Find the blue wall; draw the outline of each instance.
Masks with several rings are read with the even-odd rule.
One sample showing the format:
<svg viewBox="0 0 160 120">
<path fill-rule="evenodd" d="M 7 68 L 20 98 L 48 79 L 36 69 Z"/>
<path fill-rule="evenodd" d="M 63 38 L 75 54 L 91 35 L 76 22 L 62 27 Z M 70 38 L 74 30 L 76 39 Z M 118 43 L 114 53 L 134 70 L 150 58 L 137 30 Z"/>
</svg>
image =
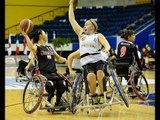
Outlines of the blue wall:
<svg viewBox="0 0 160 120">
<path fill-rule="evenodd" d="M 110 37 L 106 37 L 106 38 L 108 41 L 111 47 L 112 48 L 116 49 L 117 41 L 117 37 L 116 36 L 112 36 Z"/>
<path fill-rule="evenodd" d="M 155 51 L 155 35 L 154 34 L 150 34 L 149 36 L 148 34 L 148 43 L 153 51 L 154 49 Z"/>
<path fill-rule="evenodd" d="M 137 34 L 136 37 L 135 42 L 134 43 L 138 45 L 140 50 L 141 49 L 147 44 L 149 44 L 148 41 L 148 36 L 153 28 L 155 28 L 155 23 L 152 24 L 148 25 L 150 26 L 146 26 L 148 27 L 146 28 L 142 31 Z"/>
<path fill-rule="evenodd" d="M 79 43 L 78 42 L 76 43 L 72 43 L 72 50 L 75 51 L 79 49 Z"/>
</svg>

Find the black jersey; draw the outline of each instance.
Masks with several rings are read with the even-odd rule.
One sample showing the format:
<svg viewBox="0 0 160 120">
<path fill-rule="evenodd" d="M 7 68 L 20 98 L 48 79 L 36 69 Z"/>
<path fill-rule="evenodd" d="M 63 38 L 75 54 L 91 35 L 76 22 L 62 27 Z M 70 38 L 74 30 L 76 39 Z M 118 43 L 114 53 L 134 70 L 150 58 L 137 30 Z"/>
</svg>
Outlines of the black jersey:
<svg viewBox="0 0 160 120">
<path fill-rule="evenodd" d="M 119 62 L 126 62 L 130 64 L 130 65 L 134 63 L 134 61 L 136 61 L 140 70 L 142 69 L 140 61 L 137 53 L 137 49 L 134 43 L 127 41 L 122 41 L 118 44 L 118 48 L 117 59 Z"/>
<path fill-rule="evenodd" d="M 37 46 L 37 52 L 38 66 L 41 72 L 52 73 L 53 73 L 57 72 L 55 62 L 54 56 L 54 52 L 52 48 L 50 47 L 52 46 Z"/>
</svg>

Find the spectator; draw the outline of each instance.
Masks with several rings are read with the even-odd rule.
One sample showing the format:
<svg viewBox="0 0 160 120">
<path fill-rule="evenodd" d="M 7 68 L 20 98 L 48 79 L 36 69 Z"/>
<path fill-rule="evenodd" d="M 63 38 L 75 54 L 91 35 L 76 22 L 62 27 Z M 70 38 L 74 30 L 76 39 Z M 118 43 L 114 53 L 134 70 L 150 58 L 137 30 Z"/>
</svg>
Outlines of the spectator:
<svg viewBox="0 0 160 120">
<path fill-rule="evenodd" d="M 155 56 L 153 50 L 152 51 L 150 46 L 147 46 L 146 51 L 147 49 L 147 53 L 145 59 L 145 64 L 147 68 L 151 68 L 155 61 Z M 150 65 L 151 65 L 151 66 L 150 67 Z"/>
<path fill-rule="evenodd" d="M 142 47 L 141 56 L 142 54 L 141 61 L 141 62 L 143 70 L 147 69 L 147 68 L 145 64 L 145 60 L 147 53 L 147 51 L 145 47 L 143 49 Z"/>
</svg>

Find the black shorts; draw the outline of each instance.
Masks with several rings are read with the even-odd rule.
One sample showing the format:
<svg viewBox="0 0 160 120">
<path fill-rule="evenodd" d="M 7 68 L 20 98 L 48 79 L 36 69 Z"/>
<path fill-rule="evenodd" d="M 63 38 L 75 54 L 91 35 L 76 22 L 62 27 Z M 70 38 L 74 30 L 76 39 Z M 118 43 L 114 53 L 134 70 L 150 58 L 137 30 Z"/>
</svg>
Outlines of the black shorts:
<svg viewBox="0 0 160 120">
<path fill-rule="evenodd" d="M 130 64 L 129 63 L 127 64 L 126 62 L 126 66 L 124 63 L 121 63 L 121 65 L 118 65 L 117 63 L 116 68 L 116 72 L 119 76 L 124 77 L 129 75 L 129 70 Z"/>
<path fill-rule="evenodd" d="M 48 80 L 55 81 L 63 80 L 65 79 L 57 74 L 59 73 L 53 73 L 41 72 L 41 74 L 45 76 Z"/>
<path fill-rule="evenodd" d="M 86 65 L 83 66 L 84 70 L 84 78 L 86 78 L 86 76 L 90 73 L 94 73 L 95 75 L 97 71 L 100 70 L 104 71 L 105 67 L 105 64 L 107 64 L 103 61 L 99 61 L 95 63 L 90 63 Z"/>
<path fill-rule="evenodd" d="M 57 90 L 57 94 L 63 94 L 66 89 L 67 89 L 65 84 L 64 83 L 64 78 L 60 76 L 56 73 L 49 73 L 41 72 L 41 74 L 45 76 L 48 80 L 48 81 L 52 81 L 54 85 L 53 87 L 53 91 L 50 93 L 54 93 L 55 88 Z"/>
</svg>

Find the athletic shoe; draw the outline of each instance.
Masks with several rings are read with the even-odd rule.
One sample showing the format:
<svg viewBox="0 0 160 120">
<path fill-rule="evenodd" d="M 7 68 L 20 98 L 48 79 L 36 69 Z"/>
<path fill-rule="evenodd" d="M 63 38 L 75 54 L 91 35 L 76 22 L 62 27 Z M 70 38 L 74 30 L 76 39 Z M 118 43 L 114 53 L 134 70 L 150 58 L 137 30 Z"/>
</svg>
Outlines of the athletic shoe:
<svg viewBox="0 0 160 120">
<path fill-rule="evenodd" d="M 103 104 L 104 102 L 104 96 L 100 96 L 99 103 L 99 104 Z"/>
<path fill-rule="evenodd" d="M 99 100 L 98 101 L 98 96 L 94 96 L 94 98 L 92 95 L 92 105 L 98 104 Z"/>
<path fill-rule="evenodd" d="M 61 101 L 62 102 L 56 103 L 55 104 L 54 108 L 55 106 L 55 110 L 59 110 L 62 111 L 66 110 L 65 104 Z"/>
</svg>

